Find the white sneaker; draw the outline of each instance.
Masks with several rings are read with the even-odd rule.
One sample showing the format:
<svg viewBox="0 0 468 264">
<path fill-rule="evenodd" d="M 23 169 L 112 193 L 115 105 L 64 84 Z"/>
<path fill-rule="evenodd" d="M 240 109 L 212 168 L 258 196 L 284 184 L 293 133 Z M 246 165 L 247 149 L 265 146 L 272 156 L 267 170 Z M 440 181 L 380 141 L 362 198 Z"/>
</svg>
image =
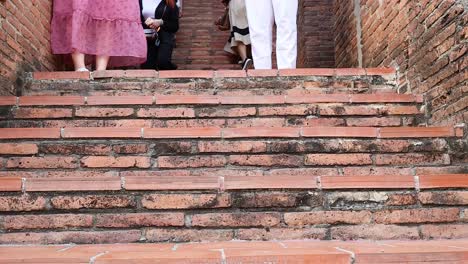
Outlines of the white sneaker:
<svg viewBox="0 0 468 264">
<path fill-rule="evenodd" d="M 75 71 L 79 72 L 89 72 L 89 70 L 87 68 L 83 67 L 84 68 L 80 68 Z"/>
</svg>

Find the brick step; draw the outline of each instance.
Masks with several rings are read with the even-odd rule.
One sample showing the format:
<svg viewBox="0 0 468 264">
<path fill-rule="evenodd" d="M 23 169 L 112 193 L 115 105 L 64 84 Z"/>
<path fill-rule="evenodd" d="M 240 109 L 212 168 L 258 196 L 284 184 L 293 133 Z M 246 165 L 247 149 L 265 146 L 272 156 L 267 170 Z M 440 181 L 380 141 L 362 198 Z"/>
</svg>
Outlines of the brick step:
<svg viewBox="0 0 468 264">
<path fill-rule="evenodd" d="M 330 93 L 382 93 L 395 92 L 396 77 L 394 69 L 368 68 L 370 69 L 308 69 L 286 70 L 251 70 L 247 71 L 233 70 L 206 71 L 194 70 L 165 71 L 159 72 L 148 70 L 119 70 L 89 73 L 63 72 L 36 72 L 26 85 L 23 91 L 23 95 L 138 95 L 169 94 L 178 95 L 185 94 L 224 95 L 280 95 Z M 226 65 L 227 69 L 233 65 Z"/>
<path fill-rule="evenodd" d="M 295 239 L 347 240 L 362 239 L 384 240 L 401 239 L 467 238 L 466 214 L 468 174 L 453 175 L 420 175 L 416 177 L 342 177 L 298 178 L 292 186 L 291 177 L 273 177 L 267 180 L 254 177 L 250 179 L 230 178 L 216 179 L 183 177 L 165 178 L 157 177 L 114 179 L 60 179 L 50 180 L 38 179 L 21 181 L 23 192 L 15 186 L 14 179 L 0 178 L 4 189 L 0 194 L 0 210 L 3 214 L 0 219 L 0 244 L 37 244 L 160 242 L 188 242 L 209 241 Z"/>
<path fill-rule="evenodd" d="M 113 173 L 134 170 L 153 175 L 169 175 L 173 173 L 181 173 L 185 175 L 199 175 L 229 173 L 228 175 L 276 175 L 280 174 L 295 175 L 355 175 L 378 174 L 411 175 L 416 171 L 425 170 L 435 172 L 463 172 L 466 168 L 466 157 L 462 154 L 466 148 L 466 141 L 461 137 L 462 131 L 458 128 L 304 128 L 252 128 L 230 129 L 208 128 L 183 130 L 179 129 L 123 128 L 23 128 L 19 129 L 0 129 L 0 138 L 4 141 L 0 145 L 0 175 L 7 176 L 26 174 L 19 177 L 49 177 L 55 173 L 72 176 L 78 170 L 93 177 L 100 173 L 94 170 L 109 170 Z M 51 170 L 49 174 L 38 170 Z"/>
<path fill-rule="evenodd" d="M 207 127 L 211 126 L 230 127 L 262 126 L 268 127 L 315 126 L 376 126 L 380 127 L 391 126 L 403 126 L 424 124 L 424 117 L 419 104 L 422 98 L 410 95 L 390 94 L 331 94 L 327 95 L 303 96 L 253 96 L 245 98 L 237 96 L 167 96 L 163 95 L 149 96 L 47 96 L 0 97 L 3 110 L 0 114 L 0 127 L 74 127 L 81 126 L 106 127 L 121 126 L 170 127 Z"/>
<path fill-rule="evenodd" d="M 289 241 L 261 242 L 247 242 L 243 241 L 216 243 L 170 244 L 133 244 L 89 245 L 27 246 L 7 246 L 0 248 L 0 263 L 80 263 L 109 264 L 124 263 L 128 264 L 137 263 L 266 263 L 311 263 L 334 264 L 369 263 L 463 263 L 468 261 L 468 240 L 407 241 L 387 241 L 383 243 L 371 241 L 345 242 L 341 241 L 329 241 L 291 240 Z"/>
<path fill-rule="evenodd" d="M 408 175 L 355 176 L 333 176 L 291 175 L 248 176 L 230 175 L 225 176 L 207 175 L 191 176 L 181 175 L 176 171 L 170 172 L 165 175 L 156 175 L 151 172 L 141 171 L 137 172 L 121 172 L 121 176 L 73 177 L 73 174 L 81 174 L 70 172 L 69 177 L 57 178 L 36 178 L 0 177 L 0 192 L 73 192 L 80 191 L 84 192 L 117 191 L 194 191 L 198 190 L 222 192 L 226 191 L 265 190 L 338 190 L 351 189 L 360 191 L 386 189 L 405 190 L 439 189 L 456 188 L 468 188 L 468 174 L 433 174 L 412 176 Z"/>
</svg>

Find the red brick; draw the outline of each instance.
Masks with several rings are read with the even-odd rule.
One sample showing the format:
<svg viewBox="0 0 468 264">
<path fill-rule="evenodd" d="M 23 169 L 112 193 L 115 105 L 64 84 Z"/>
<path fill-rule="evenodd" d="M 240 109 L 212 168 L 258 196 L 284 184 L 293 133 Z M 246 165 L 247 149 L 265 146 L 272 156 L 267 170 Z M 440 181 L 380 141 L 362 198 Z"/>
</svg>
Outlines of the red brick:
<svg viewBox="0 0 468 264">
<path fill-rule="evenodd" d="M 124 231 L 76 231 L 58 232 L 36 233 L 29 232 L 0 234 L 0 244 L 58 244 L 77 243 L 81 244 L 92 243 L 100 244 L 125 243 L 135 243 L 140 241 L 141 235 L 141 230 L 126 230 Z"/>
<path fill-rule="evenodd" d="M 16 103 L 17 97 L 13 96 L 0 96 L 0 106 L 8 106 L 12 105 L 10 106 L 16 105 Z"/>
<path fill-rule="evenodd" d="M 133 115 L 134 111 L 132 108 L 98 108 L 92 107 L 94 108 L 79 108 L 75 110 L 75 116 L 78 117 L 128 117 Z"/>
<path fill-rule="evenodd" d="M 68 71 L 64 72 L 34 72 L 32 77 L 36 80 L 71 80 L 75 79 L 84 80 L 89 80 L 90 78 L 90 72 L 79 72 Z"/>
<path fill-rule="evenodd" d="M 21 96 L 23 97 L 19 97 L 19 106 L 55 106 L 76 105 L 84 105 L 85 103 L 84 97 L 78 96 Z"/>
<path fill-rule="evenodd" d="M 376 75 L 394 75 L 396 74 L 396 70 L 393 68 L 365 68 L 367 75 L 375 76 Z"/>
<path fill-rule="evenodd" d="M 354 177 L 352 176 L 336 177 L 328 176 L 324 176 L 320 178 L 321 184 L 323 189 L 406 189 L 415 187 L 414 180 L 413 176 L 393 176 L 387 175 L 385 176 L 358 176 Z"/>
<path fill-rule="evenodd" d="M 232 105 L 254 105 L 275 104 L 282 104 L 286 101 L 285 100 L 284 96 L 278 96 L 272 95 L 266 96 L 249 96 L 248 97 L 244 96 L 224 96 L 220 97 L 220 100 L 221 104 Z"/>
<path fill-rule="evenodd" d="M 303 195 L 296 193 L 274 192 L 250 192 L 248 193 L 240 193 L 234 196 L 233 202 L 234 201 L 236 207 L 247 208 L 263 208 L 294 207 L 299 206 L 302 199 L 305 199 L 305 195 Z"/>
<path fill-rule="evenodd" d="M 124 78 L 158 78 L 158 72 L 154 70 L 127 70 L 126 69 Z"/>
<path fill-rule="evenodd" d="M 266 152 L 267 146 L 265 142 L 249 141 L 222 142 L 216 141 L 204 141 L 198 143 L 198 148 L 199 152 L 204 153 L 234 153 L 238 152 L 243 153 L 253 153 Z"/>
<path fill-rule="evenodd" d="M 112 148 L 115 153 L 122 154 L 140 154 L 147 153 L 148 151 L 148 145 L 144 144 L 124 144 L 120 145 L 114 145 Z"/>
<path fill-rule="evenodd" d="M 184 175 L 180 176 L 173 174 L 169 176 L 160 176 L 156 177 L 150 176 L 141 176 L 125 177 L 125 190 L 159 190 L 163 191 L 174 190 L 219 190 L 219 183 L 218 176 L 208 176 L 204 175 L 198 176 L 190 176 Z"/>
<path fill-rule="evenodd" d="M 285 102 L 289 104 L 320 103 L 349 103 L 350 100 L 349 95 L 345 94 L 313 94 L 309 95 L 287 95 L 285 98 Z"/>
<path fill-rule="evenodd" d="M 255 116 L 257 111 L 255 107 L 242 107 L 238 108 L 229 108 L 223 109 L 205 108 L 199 109 L 197 112 L 197 116 L 200 117 L 240 117 Z"/>
<path fill-rule="evenodd" d="M 260 127 L 253 127 L 251 128 L 227 128 L 223 129 L 223 137 L 226 138 L 294 138 L 299 136 L 300 128 L 274 127 L 270 128 Z"/>
<path fill-rule="evenodd" d="M 280 224 L 280 213 L 253 212 L 248 213 L 215 213 L 201 214 L 193 215 L 191 219 L 191 223 L 193 227 L 272 227 L 276 226 Z"/>
<path fill-rule="evenodd" d="M 397 167 L 373 167 L 375 166 L 369 167 L 355 167 L 345 166 L 347 167 L 343 167 L 343 175 L 346 176 L 374 176 L 395 175 L 408 176 L 412 175 L 412 171 L 411 168 Z"/>
<path fill-rule="evenodd" d="M 91 73 L 91 74 L 94 79 L 113 78 L 123 78 L 125 75 L 125 71 L 123 70 L 102 70 L 98 71 L 95 71 Z"/>
<path fill-rule="evenodd" d="M 78 168 L 78 163 L 75 157 L 16 157 L 15 158 L 11 158 L 7 160 L 6 168 L 24 168 L 31 169 L 52 168 Z"/>
<path fill-rule="evenodd" d="M 107 127 L 89 127 L 87 128 L 65 128 L 63 131 L 63 138 L 141 138 L 141 128 L 114 127 L 111 128 Z"/>
<path fill-rule="evenodd" d="M 299 227 L 312 225 L 325 224 L 361 224 L 370 223 L 371 219 L 371 213 L 368 211 L 358 211 L 354 212 L 342 211 L 317 211 L 315 212 L 293 213 L 284 213 L 284 220 L 288 226 Z"/>
<path fill-rule="evenodd" d="M 362 75 L 366 75 L 366 70 L 362 68 L 338 68 L 336 69 L 335 70 L 335 74 L 338 76 L 351 76 Z"/>
<path fill-rule="evenodd" d="M 227 190 L 264 189 L 313 189 L 317 188 L 316 177 L 314 176 L 284 176 L 280 175 L 258 176 L 236 176 L 230 175 L 225 177 L 224 184 L 224 189 Z"/>
<path fill-rule="evenodd" d="M 419 175 L 419 181 L 421 189 L 436 188 L 468 188 L 468 174 L 446 174 L 444 175 Z"/>
<path fill-rule="evenodd" d="M 240 166 L 265 166 L 269 167 L 284 166 L 301 166 L 303 163 L 303 157 L 301 156 L 289 155 L 282 154 L 278 155 L 231 155 L 229 158 L 229 163 L 233 165 Z"/>
<path fill-rule="evenodd" d="M 314 240 L 317 239 L 324 240 L 326 237 L 326 228 L 307 228 L 303 229 L 297 228 L 298 229 L 290 228 L 279 228 L 259 229 L 251 228 L 249 229 L 242 229 L 236 230 L 237 234 L 236 238 L 242 240 L 255 240 L 260 241 L 283 240 L 306 240 L 310 239 Z"/>
<path fill-rule="evenodd" d="M 153 103 L 153 96 L 91 96 L 87 97 L 87 105 L 152 105 Z"/>
<path fill-rule="evenodd" d="M 370 115 L 379 115 L 381 107 L 371 106 L 351 106 L 339 104 L 340 105 L 330 105 L 326 104 L 328 105 L 320 105 L 319 108 L 319 112 L 321 116 L 336 116 L 347 115 L 345 116 L 352 115 L 361 115 L 365 116 Z"/>
<path fill-rule="evenodd" d="M 316 112 L 315 107 L 311 106 L 304 106 L 298 105 L 296 106 L 292 106 L 270 107 L 259 107 L 259 116 L 305 116 L 314 114 Z"/>
<path fill-rule="evenodd" d="M 331 238 L 338 240 L 355 240 L 360 239 L 383 240 L 398 240 L 419 239 L 419 235 L 417 227 L 412 227 L 392 225 L 361 225 L 357 226 L 347 226 L 331 227 Z"/>
<path fill-rule="evenodd" d="M 396 193 L 398 194 L 389 194 L 387 202 L 385 204 L 389 206 L 397 206 L 410 205 L 414 205 L 418 202 L 417 201 L 416 195 L 412 194 L 400 194 Z"/>
<path fill-rule="evenodd" d="M 216 78 L 246 78 L 247 76 L 247 75 L 246 71 L 242 70 L 216 70 L 215 73 Z"/>
<path fill-rule="evenodd" d="M 89 156 L 81 159 L 81 163 L 83 167 L 90 168 L 149 168 L 151 165 L 151 161 L 149 157 L 142 157 L 138 156 L 136 157 L 132 156 L 124 157 L 111 157 L 93 156 Z"/>
<path fill-rule="evenodd" d="M 124 195 L 85 195 L 83 196 L 55 196 L 51 198 L 51 204 L 54 209 L 65 210 L 92 209 L 105 209 L 124 208 L 135 207 L 136 203 L 132 197 Z"/>
<path fill-rule="evenodd" d="M 0 128 L 0 139 L 56 139 L 60 138 L 60 128 Z"/>
<path fill-rule="evenodd" d="M 371 155 L 367 154 L 310 154 L 306 156 L 305 165 L 367 165 L 372 164 Z"/>
<path fill-rule="evenodd" d="M 220 167 L 226 165 L 227 161 L 224 156 L 191 156 L 187 157 L 179 156 L 160 156 L 158 159 L 158 163 L 157 168 L 188 168 L 211 167 Z"/>
<path fill-rule="evenodd" d="M 156 96 L 156 104 L 159 105 L 206 105 L 219 104 L 221 99 L 217 96 L 201 95 L 180 95 L 176 96 L 172 95 L 159 95 L 161 96 Z"/>
<path fill-rule="evenodd" d="M 302 136 L 307 137 L 339 137 L 360 138 L 372 138 L 377 137 L 378 133 L 377 128 L 365 127 L 303 127 L 302 130 Z"/>
<path fill-rule="evenodd" d="M 443 192 L 421 192 L 418 197 L 420 202 L 423 204 L 440 205 L 468 205 L 468 191 L 445 191 Z"/>
<path fill-rule="evenodd" d="M 427 239 L 460 239 L 468 237 L 468 225 L 464 224 L 448 224 L 444 225 L 423 225 L 419 228 L 421 229 L 422 238 Z"/>
<path fill-rule="evenodd" d="M 292 76 L 334 76 L 335 74 L 335 69 L 333 68 L 305 68 L 299 69 L 280 69 L 279 72 L 279 76 L 291 77 Z"/>
<path fill-rule="evenodd" d="M 346 122 L 348 126 L 359 127 L 386 127 L 399 126 L 401 125 L 401 121 L 400 117 L 374 117 L 370 118 L 347 118 Z"/>
<path fill-rule="evenodd" d="M 0 212 L 12 212 L 27 211 L 31 211 L 46 210 L 46 199 L 41 196 L 37 196 L 24 195 L 20 196 L 0 196 Z"/>
<path fill-rule="evenodd" d="M 96 215 L 95 220 L 95 227 L 119 228 L 126 227 L 167 226 L 184 226 L 184 213 L 139 213 L 129 214 L 121 213 L 119 214 L 102 214 Z"/>
<path fill-rule="evenodd" d="M 274 176 L 335 176 L 339 175 L 337 169 L 333 168 L 285 168 L 283 169 L 272 169 L 267 172 L 269 175 Z"/>
<path fill-rule="evenodd" d="M 188 129 L 180 128 L 144 128 L 144 138 L 157 138 L 155 139 L 162 138 L 221 138 L 221 129 L 213 127 L 214 128 L 206 127 L 204 128 L 192 128 Z"/>
<path fill-rule="evenodd" d="M 274 77 L 278 76 L 278 70 L 260 70 L 256 69 L 258 70 L 248 70 L 247 73 L 248 77 Z"/>
<path fill-rule="evenodd" d="M 420 209 L 398 210 L 382 211 L 374 213 L 374 219 L 376 223 L 391 224 L 414 223 L 427 223 L 450 222 L 454 222 L 459 220 L 459 216 L 460 210 L 456 208 L 434 208 L 430 209 Z"/>
<path fill-rule="evenodd" d="M 72 117 L 72 109 L 49 108 L 18 108 L 14 113 L 14 118 L 21 119 L 29 119 L 50 118 L 67 118 Z"/>
<path fill-rule="evenodd" d="M 418 100 L 416 96 L 408 94 L 393 94 L 389 93 L 387 94 L 381 93 L 383 94 L 352 94 L 350 95 L 350 99 L 352 103 L 411 103 L 418 102 Z"/>
<path fill-rule="evenodd" d="M 375 161 L 376 165 L 445 165 L 450 165 L 450 158 L 448 154 L 428 154 L 410 153 L 405 154 L 377 154 L 375 157 Z"/>
<path fill-rule="evenodd" d="M 454 132 L 453 128 L 449 127 L 442 127 L 438 128 L 434 127 L 413 127 L 409 128 L 401 127 L 396 128 L 381 128 L 380 131 L 379 138 L 419 138 L 442 137 L 450 137 L 454 136 Z"/>
<path fill-rule="evenodd" d="M 211 241 L 215 242 L 224 241 L 230 241 L 234 239 L 232 230 L 207 230 L 185 229 L 151 229 L 146 232 L 146 239 L 150 242 L 172 242 L 176 243 L 189 242 L 204 242 Z"/>
<path fill-rule="evenodd" d="M 145 117 L 164 118 L 174 117 L 179 118 L 188 118 L 195 117 L 195 113 L 194 109 L 190 108 L 145 108 L 147 109 L 142 109 L 138 110 L 137 115 L 139 117 Z"/>
<path fill-rule="evenodd" d="M 51 154 L 67 154 L 72 155 L 70 154 L 81 155 L 107 155 L 111 153 L 111 147 L 107 145 L 101 144 L 92 145 L 82 144 L 69 144 L 59 143 L 57 144 L 44 144 L 40 146 L 40 153 Z"/>
<path fill-rule="evenodd" d="M 149 209 L 187 209 L 210 208 L 223 208 L 231 206 L 231 200 L 229 194 L 163 194 L 150 194 L 143 196 L 141 202 L 143 207 Z"/>
<path fill-rule="evenodd" d="M 159 74 L 159 78 L 163 79 L 176 78 L 178 79 L 187 78 L 191 79 L 195 78 L 199 78 L 206 79 L 214 78 L 214 71 L 204 70 L 175 70 L 173 71 L 160 71 Z"/>
<path fill-rule="evenodd" d="M 36 144 L 18 143 L 0 143 L 0 154 L 5 155 L 5 154 L 20 155 L 28 155 L 37 154 L 38 152 L 38 148 Z"/>
<path fill-rule="evenodd" d="M 409 106 L 389 106 L 385 107 L 381 110 L 382 114 L 395 115 L 410 115 L 423 114 L 423 113 L 417 106 L 413 106 L 411 105 Z"/>
<path fill-rule="evenodd" d="M 9 192 L 20 191 L 22 190 L 22 179 L 20 178 L 14 178 L 9 177 L 5 178 L 0 178 L 0 191 L 5 191 Z"/>
<path fill-rule="evenodd" d="M 6 230 L 12 230 L 35 229 L 61 229 L 83 227 L 91 227 L 93 223 L 93 215 L 74 214 L 76 215 L 64 214 L 55 214 L 53 215 L 32 215 L 10 216 L 5 216 L 3 225 Z"/>
<path fill-rule="evenodd" d="M 94 178 L 73 178 L 35 179 L 27 179 L 25 186 L 27 191 L 40 191 L 47 192 L 51 191 L 55 192 L 74 191 L 116 191 L 121 189 L 121 182 L 119 178 L 105 178 L 103 177 L 98 179 Z"/>
</svg>

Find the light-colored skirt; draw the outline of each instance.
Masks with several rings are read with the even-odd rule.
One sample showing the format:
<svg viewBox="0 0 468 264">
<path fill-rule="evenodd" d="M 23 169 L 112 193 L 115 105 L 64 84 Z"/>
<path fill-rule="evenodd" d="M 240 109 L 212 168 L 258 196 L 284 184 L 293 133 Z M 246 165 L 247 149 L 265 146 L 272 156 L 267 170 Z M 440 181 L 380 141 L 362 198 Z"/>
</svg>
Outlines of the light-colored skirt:
<svg viewBox="0 0 468 264">
<path fill-rule="evenodd" d="M 146 40 L 141 23 L 140 12 L 138 1 L 131 0 L 54 0 L 53 17 L 51 27 L 51 40 L 52 50 L 54 54 L 69 54 L 77 51 L 85 54 L 111 56 L 108 66 L 123 66 L 138 65 L 144 62 L 147 54 L 146 47 Z"/>
<path fill-rule="evenodd" d="M 246 9 L 245 2 L 247 0 L 231 0 L 229 4 L 229 16 L 231 27 L 231 34 L 229 40 L 225 47 L 225 51 L 231 53 L 235 53 L 232 48 L 236 47 L 239 41 L 240 42 L 246 45 L 250 45 L 251 43 Z"/>
</svg>

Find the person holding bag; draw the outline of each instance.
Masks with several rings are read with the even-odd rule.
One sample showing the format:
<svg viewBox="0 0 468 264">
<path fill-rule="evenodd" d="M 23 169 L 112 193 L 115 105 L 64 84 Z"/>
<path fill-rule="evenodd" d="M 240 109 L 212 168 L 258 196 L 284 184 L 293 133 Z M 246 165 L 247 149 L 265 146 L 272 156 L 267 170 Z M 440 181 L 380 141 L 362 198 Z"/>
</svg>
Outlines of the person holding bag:
<svg viewBox="0 0 468 264">
<path fill-rule="evenodd" d="M 172 63 L 172 55 L 175 43 L 175 34 L 179 28 L 179 9 L 176 4 L 177 0 L 139 0 L 141 13 L 141 19 L 147 40 L 148 49 L 147 60 L 141 67 L 145 69 L 168 70 L 174 70 L 178 67 Z"/>
<path fill-rule="evenodd" d="M 297 52 L 297 22 L 298 0 L 246 0 L 247 14 L 249 21 L 249 25 L 252 43 L 252 51 L 255 69 L 272 69 L 272 35 L 274 22 L 277 27 L 277 35 L 276 52 L 278 69 L 292 69 L 296 68 Z"/>
<path fill-rule="evenodd" d="M 245 3 L 245 0 L 222 0 L 222 2 L 226 7 L 225 14 L 215 23 L 218 27 L 219 30 L 225 31 L 230 30 L 230 36 L 228 41 L 225 46 L 224 50 L 229 53 L 237 55 L 241 58 L 240 64 L 243 70 L 246 70 L 252 66 L 253 62 L 248 56 L 248 48 L 251 43 Z"/>
<path fill-rule="evenodd" d="M 78 71 L 87 71 L 85 60 L 85 54 L 96 56 L 96 70 L 106 70 L 108 65 L 115 67 L 138 65 L 142 63 L 146 60 L 146 51 L 145 37 L 141 28 L 141 23 L 139 13 L 138 4 L 132 0 L 53 0 L 53 16 L 51 24 L 51 43 L 53 54 L 71 54 L 75 70 Z"/>
</svg>

